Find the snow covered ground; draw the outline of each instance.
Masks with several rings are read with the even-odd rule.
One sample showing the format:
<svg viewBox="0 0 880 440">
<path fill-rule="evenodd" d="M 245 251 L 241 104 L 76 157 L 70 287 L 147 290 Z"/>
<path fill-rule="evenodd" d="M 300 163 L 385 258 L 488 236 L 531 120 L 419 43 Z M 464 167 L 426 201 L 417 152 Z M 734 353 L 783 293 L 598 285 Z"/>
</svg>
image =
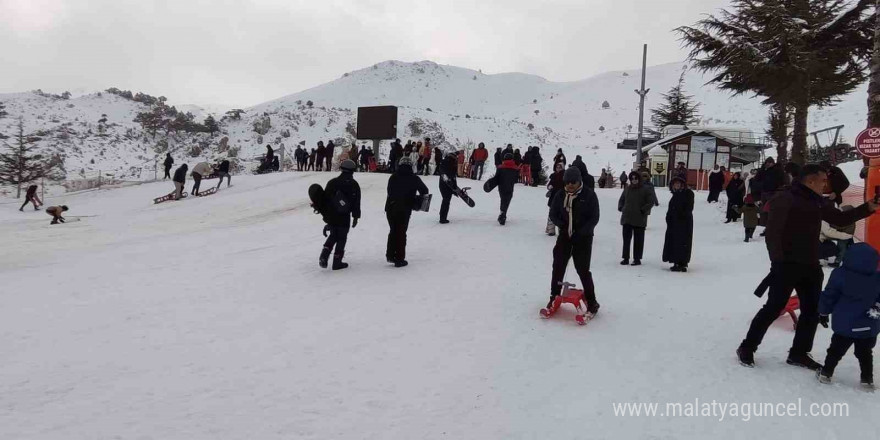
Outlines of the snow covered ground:
<svg viewBox="0 0 880 440">
<path fill-rule="evenodd" d="M 498 195 L 472 191 L 477 204 L 473 210 L 454 199 L 449 225 L 437 224 L 437 204 L 430 213 L 414 213 L 409 231 L 408 267 L 397 270 L 384 262 L 387 225 L 382 211 L 387 175 L 358 175 L 364 194 L 363 221 L 351 232 L 346 259 L 353 267 L 339 272 L 318 269 L 316 261 L 322 243 L 320 218 L 308 208 L 307 185 L 324 182 L 336 173 L 283 173 L 263 176 L 234 176 L 233 186 L 209 197 L 152 205 L 151 199 L 172 190 L 169 182 L 50 198 L 48 204 L 69 204 L 69 217 L 84 216 L 80 221 L 52 227 L 45 212 L 18 212 L 13 202 L 0 203 L 0 233 L 4 238 L 0 269 L 0 439 L 424 439 L 847 438 L 878 438 L 878 397 L 858 390 L 857 364 L 850 354 L 838 368 L 834 386 L 820 386 L 810 372 L 783 363 L 793 335 L 790 320 L 781 317 L 768 333 L 753 370 L 739 366 L 733 353 L 761 302 L 750 293 L 769 267 L 763 242 L 743 243 L 742 224 L 723 225 L 721 206 L 705 204 L 705 193 L 697 193 L 694 260 L 688 274 L 670 273 L 660 259 L 668 191 L 658 190 L 662 205 L 650 218 L 644 267 L 619 267 L 618 189 L 598 190 L 602 213 L 593 251 L 593 270 L 602 311 L 586 328 L 575 325 L 571 309 L 548 321 L 537 318 L 549 292 L 552 239 L 542 233 L 547 211 L 543 189 L 517 187 L 507 226 L 497 225 Z M 802 402 L 804 412 L 813 403 L 848 403 L 849 417 L 693 417 L 616 417 L 613 403 L 651 403 L 695 401 L 733 404 Z M 820 328 L 813 353 L 821 361 L 832 333 Z M 431 176 L 426 183 L 436 193 L 437 179 Z"/>
</svg>

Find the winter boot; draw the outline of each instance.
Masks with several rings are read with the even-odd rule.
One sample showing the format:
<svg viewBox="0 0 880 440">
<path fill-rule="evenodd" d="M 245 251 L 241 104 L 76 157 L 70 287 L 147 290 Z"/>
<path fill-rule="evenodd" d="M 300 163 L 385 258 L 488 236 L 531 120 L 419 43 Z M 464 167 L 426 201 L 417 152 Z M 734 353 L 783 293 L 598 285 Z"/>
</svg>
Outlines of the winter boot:
<svg viewBox="0 0 880 440">
<path fill-rule="evenodd" d="M 592 319 L 598 312 L 600 308 L 600 304 L 597 302 L 592 303 L 594 304 L 589 304 L 587 307 L 587 314 L 590 319 Z"/>
<path fill-rule="evenodd" d="M 823 365 L 815 361 L 809 353 L 801 353 L 803 354 L 789 352 L 789 355 L 786 361 L 787 364 L 800 367 L 805 368 L 816 371 L 822 369 Z"/>
<path fill-rule="evenodd" d="M 394 267 L 399 268 L 406 267 L 408 264 L 409 263 L 405 260 L 399 260 L 394 263 Z"/>
<path fill-rule="evenodd" d="M 450 221 L 446 219 L 442 219 L 438 222 L 441 224 L 446 224 L 450 223 Z"/>
<path fill-rule="evenodd" d="M 503 226 L 506 222 L 506 215 L 502 213 L 502 214 L 499 215 L 498 220 L 499 224 Z"/>
<path fill-rule="evenodd" d="M 740 363 L 742 365 L 749 368 L 755 368 L 754 356 L 753 352 L 744 348 L 741 346 L 737 348 L 736 353 Z"/>
<path fill-rule="evenodd" d="M 620 265 L 624 265 L 625 266 L 629 265 L 629 259 L 624 258 L 620 263 Z"/>
<path fill-rule="evenodd" d="M 681 272 L 681 268 L 677 263 L 670 268 L 670 271 L 675 272 Z"/>
<path fill-rule="evenodd" d="M 867 381 L 867 382 L 863 380 L 860 385 L 862 389 L 868 392 L 872 393 L 876 391 L 876 387 L 873 381 Z"/>
<path fill-rule="evenodd" d="M 332 270 L 339 270 L 344 269 L 349 267 L 349 263 L 342 262 L 342 259 L 344 255 L 344 253 L 338 253 L 334 255 L 332 267 Z"/>
<path fill-rule="evenodd" d="M 319 266 L 322 268 L 327 268 L 328 266 L 328 262 L 329 256 L 331 252 L 331 248 L 325 247 L 323 247 L 319 259 Z"/>
<path fill-rule="evenodd" d="M 821 369 L 817 371 L 817 375 L 818 381 L 822 384 L 831 384 L 832 381 L 831 376 L 825 374 L 822 369 Z"/>
<path fill-rule="evenodd" d="M 639 266 L 641 265 L 641 261 L 637 259 L 632 261 L 631 266 Z"/>
</svg>

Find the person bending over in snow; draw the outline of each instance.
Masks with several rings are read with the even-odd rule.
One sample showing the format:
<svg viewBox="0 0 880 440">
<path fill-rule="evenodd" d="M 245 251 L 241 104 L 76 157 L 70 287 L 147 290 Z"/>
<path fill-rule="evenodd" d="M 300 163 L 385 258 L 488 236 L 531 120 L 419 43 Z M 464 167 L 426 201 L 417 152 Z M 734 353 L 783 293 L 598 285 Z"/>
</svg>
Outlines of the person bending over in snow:
<svg viewBox="0 0 880 440">
<path fill-rule="evenodd" d="M 193 169 L 191 176 L 193 177 L 194 183 L 191 192 L 194 196 L 199 194 L 200 187 L 200 183 L 203 178 L 207 178 L 209 175 L 213 173 L 213 169 L 211 165 L 207 162 L 199 162 Z"/>
<path fill-rule="evenodd" d="M 412 159 L 408 157 L 402 157 L 399 162 L 395 172 L 389 178 L 387 186 L 387 197 L 385 207 L 386 215 L 390 229 L 386 249 L 386 259 L 389 263 L 393 263 L 395 267 L 403 267 L 409 265 L 405 258 L 408 225 L 415 204 L 416 194 L 423 195 L 428 194 L 428 189 L 417 174 L 412 171 Z"/>
<path fill-rule="evenodd" d="M 33 203 L 34 211 L 39 210 L 39 207 L 43 204 L 37 195 L 38 185 L 30 185 L 27 189 L 24 203 L 20 207 L 19 211 L 23 211 L 23 208 L 29 203 Z"/>
<path fill-rule="evenodd" d="M 497 219 L 500 225 L 504 225 L 506 222 L 508 208 L 512 199 L 515 185 L 519 178 L 520 173 L 512 154 L 506 153 L 501 164 L 497 169 L 496 174 L 484 184 L 484 191 L 489 192 L 497 186 L 500 197 L 500 214 Z"/>
<path fill-rule="evenodd" d="M 819 300 L 819 323 L 828 328 L 829 315 L 833 316 L 832 328 L 834 332 L 827 353 L 824 366 L 819 371 L 818 378 L 821 383 L 830 384 L 836 366 L 851 346 L 855 345 L 855 355 L 859 362 L 861 373 L 861 384 L 867 391 L 874 391 L 872 351 L 876 344 L 880 328 L 880 274 L 877 269 L 880 256 L 869 244 L 859 243 L 849 247 L 842 267 L 836 269 L 832 272 L 828 283 Z"/>
<path fill-rule="evenodd" d="M 569 260 L 573 258 L 575 268 L 583 285 L 584 299 L 587 305 L 587 319 L 595 316 L 599 309 L 592 276 L 590 269 L 594 229 L 600 219 L 600 210 L 597 198 L 593 190 L 584 186 L 580 170 L 576 167 L 569 167 L 563 175 L 564 189 L 557 192 L 553 199 L 550 215 L 552 221 L 560 230 L 553 251 L 553 261 L 551 281 L 551 293 L 547 308 L 551 307 L 556 296 L 560 294 L 564 277 Z"/>
<path fill-rule="evenodd" d="M 223 160 L 220 164 L 217 170 L 217 174 L 219 178 L 218 184 L 216 189 L 219 189 L 223 181 L 224 177 L 227 179 L 227 188 L 231 186 L 230 164 L 229 160 Z"/>
<path fill-rule="evenodd" d="M 173 181 L 175 186 L 175 200 L 180 200 L 183 196 L 183 189 L 184 189 L 186 173 L 188 169 L 188 164 L 183 164 L 176 170 L 173 177 Z"/>
<path fill-rule="evenodd" d="M 60 206 L 52 206 L 46 209 L 46 213 L 52 216 L 53 218 L 50 224 L 55 225 L 53 224 L 63 223 L 66 221 L 62 215 L 64 212 L 68 211 L 68 207 L 65 205 Z"/>
<path fill-rule="evenodd" d="M 340 270 L 350 266 L 342 261 L 350 228 L 355 228 L 361 215 L 361 193 L 359 185 L 353 177 L 356 166 L 354 161 L 347 159 L 340 164 L 341 174 L 327 183 L 324 193 L 327 204 L 326 215 L 327 226 L 324 230 L 329 230 L 329 236 L 325 242 L 319 258 L 319 267 L 327 268 L 330 253 L 334 252 L 332 270 Z"/>
</svg>

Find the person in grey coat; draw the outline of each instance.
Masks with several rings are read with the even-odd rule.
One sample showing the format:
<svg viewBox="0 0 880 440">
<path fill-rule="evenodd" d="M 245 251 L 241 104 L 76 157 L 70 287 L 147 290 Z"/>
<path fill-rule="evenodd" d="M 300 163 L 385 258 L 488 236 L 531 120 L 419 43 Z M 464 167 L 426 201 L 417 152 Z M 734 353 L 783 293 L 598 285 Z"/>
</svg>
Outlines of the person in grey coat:
<svg viewBox="0 0 880 440">
<path fill-rule="evenodd" d="M 633 246 L 633 266 L 641 265 L 644 245 L 644 236 L 648 218 L 655 203 L 655 196 L 651 189 L 643 184 L 641 175 L 634 170 L 629 176 L 629 184 L 623 191 L 618 203 L 618 209 L 621 213 L 621 220 L 623 239 L 623 248 L 621 265 L 630 265 L 630 245 L 634 235 L 635 239 Z"/>
</svg>

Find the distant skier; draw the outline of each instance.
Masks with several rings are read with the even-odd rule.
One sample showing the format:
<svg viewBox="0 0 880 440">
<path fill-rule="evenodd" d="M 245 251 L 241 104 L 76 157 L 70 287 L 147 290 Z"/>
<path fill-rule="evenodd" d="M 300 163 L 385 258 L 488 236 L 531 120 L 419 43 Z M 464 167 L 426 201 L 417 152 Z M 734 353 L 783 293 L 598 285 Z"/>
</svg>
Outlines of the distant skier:
<svg viewBox="0 0 880 440">
<path fill-rule="evenodd" d="M 439 187 L 442 199 L 440 211 L 439 213 L 440 217 L 439 223 L 444 224 L 449 224 L 448 215 L 450 205 L 454 192 L 454 188 L 457 188 L 457 182 L 456 178 L 458 161 L 455 152 L 451 152 L 444 157 L 439 167 L 440 171 Z"/>
<path fill-rule="evenodd" d="M 589 320 L 597 314 L 600 306 L 596 299 L 595 288 L 590 268 L 594 229 L 600 219 L 600 209 L 595 192 L 584 185 L 578 168 L 572 167 L 565 170 L 563 178 L 564 188 L 555 194 L 551 207 L 550 215 L 553 222 L 559 229 L 559 234 L 553 250 L 553 261 L 550 299 L 547 308 L 551 308 L 555 297 L 560 294 L 569 260 L 573 258 L 575 269 L 582 283 L 587 311 L 585 317 Z"/>
<path fill-rule="evenodd" d="M 26 191 L 24 203 L 20 207 L 19 211 L 23 211 L 23 209 L 28 203 L 32 203 L 35 211 L 40 209 L 39 208 L 43 203 L 37 195 L 38 185 L 30 185 Z"/>
<path fill-rule="evenodd" d="M 183 164 L 176 170 L 173 177 L 173 181 L 175 186 L 175 200 L 181 199 L 185 183 L 185 179 L 188 168 L 187 164 Z"/>
<path fill-rule="evenodd" d="M 674 264 L 670 270 L 674 272 L 686 272 L 692 254 L 694 193 L 690 190 L 682 179 L 677 177 L 672 179 L 669 186 L 672 196 L 669 202 L 666 218 L 667 229 L 666 231 L 662 256 L 663 261 Z"/>
<path fill-rule="evenodd" d="M 211 165 L 207 162 L 199 162 L 193 169 L 191 175 L 193 178 L 194 183 L 192 189 L 190 193 L 194 195 L 198 195 L 200 188 L 200 183 L 203 178 L 207 178 L 209 176 L 213 173 L 213 169 Z"/>
<path fill-rule="evenodd" d="M 230 167 L 230 162 L 227 160 L 223 160 L 220 164 L 217 170 L 217 174 L 219 178 L 218 184 L 216 189 L 219 189 L 223 181 L 224 177 L 227 179 L 227 187 L 231 186 L 231 177 L 229 169 Z"/>
<path fill-rule="evenodd" d="M 621 221 L 623 236 L 623 248 L 621 265 L 629 265 L 630 251 L 630 246 L 634 235 L 635 240 L 632 266 L 639 266 L 643 257 L 644 241 L 644 236 L 648 218 L 654 205 L 651 190 L 641 182 L 641 176 L 638 172 L 634 171 L 629 174 L 629 185 L 622 193 L 618 203 L 618 210 L 621 214 Z"/>
<path fill-rule="evenodd" d="M 405 258 L 406 254 L 407 232 L 410 219 L 415 204 L 416 194 L 426 195 L 429 191 L 418 175 L 413 172 L 411 158 L 405 157 L 400 160 L 396 171 L 389 178 L 387 186 L 387 197 L 385 207 L 386 217 L 390 228 L 386 249 L 386 259 L 389 263 L 393 263 L 395 267 L 403 267 L 409 265 Z"/>
<path fill-rule="evenodd" d="M 163 164 L 164 164 L 164 175 L 163 180 L 171 178 L 170 171 L 174 163 L 174 161 L 170 153 L 166 153 L 166 157 Z"/>
<path fill-rule="evenodd" d="M 500 225 L 505 225 L 507 217 L 507 212 L 514 193 L 514 188 L 519 178 L 519 172 L 512 155 L 506 153 L 503 162 L 497 169 L 496 174 L 484 184 L 484 191 L 489 192 L 497 186 L 500 198 L 500 213 L 497 219 Z"/>
<path fill-rule="evenodd" d="M 326 171 L 328 172 L 332 171 L 332 162 L 334 157 L 334 153 L 335 145 L 331 139 L 327 144 L 325 152 Z"/>
<path fill-rule="evenodd" d="M 332 270 L 346 269 L 350 265 L 342 261 L 344 255 L 347 238 L 350 228 L 355 228 L 361 215 L 361 193 L 359 185 L 353 176 L 356 166 L 353 160 L 345 160 L 340 165 L 341 172 L 339 176 L 330 180 L 327 184 L 324 192 L 327 205 L 325 216 L 327 223 L 325 230 L 329 231 L 329 236 L 325 242 L 319 258 L 319 267 L 327 268 L 330 254 L 334 254 L 332 266 Z"/>
<path fill-rule="evenodd" d="M 64 223 L 66 219 L 61 215 L 69 209 L 65 204 L 60 206 L 52 206 L 46 209 L 46 213 L 52 216 L 53 218 L 50 224 L 55 225 L 53 224 Z"/>
</svg>

